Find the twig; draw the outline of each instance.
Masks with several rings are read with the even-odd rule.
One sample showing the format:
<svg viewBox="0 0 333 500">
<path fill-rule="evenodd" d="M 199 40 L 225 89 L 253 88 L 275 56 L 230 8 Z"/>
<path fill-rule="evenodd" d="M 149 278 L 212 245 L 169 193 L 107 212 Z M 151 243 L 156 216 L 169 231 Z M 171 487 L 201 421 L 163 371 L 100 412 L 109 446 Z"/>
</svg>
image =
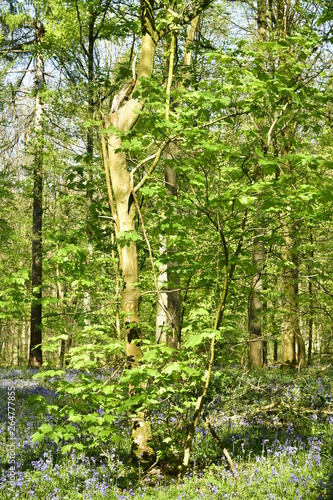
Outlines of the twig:
<svg viewBox="0 0 333 500">
<path fill-rule="evenodd" d="M 168 143 L 172 140 L 171 138 L 167 138 L 160 146 L 157 152 L 149 158 L 155 157 L 155 158 L 152 164 L 149 169 L 141 180 L 133 189 L 133 193 L 136 193 L 144 184 L 148 178 L 152 173 L 157 165 L 160 159 L 161 155 L 165 148 Z M 137 169 L 140 165 L 139 163 L 139 165 L 133 170 L 137 170 Z M 132 174 L 132 180 L 134 171 L 130 174 Z"/>
<path fill-rule="evenodd" d="M 182 468 L 179 476 L 182 477 L 188 467 L 192 445 L 196 427 L 198 423 L 210 382 L 212 369 L 215 357 L 215 343 L 217 331 L 219 327 L 219 319 L 222 319 L 228 292 L 228 271 L 227 262 L 225 262 L 224 268 L 225 272 L 225 276 L 222 296 L 216 314 L 214 328 L 210 348 L 210 354 L 208 364 L 208 368 L 205 375 L 205 382 L 197 399 L 197 400 L 193 417 L 189 430 L 185 446 Z"/>
<path fill-rule="evenodd" d="M 97 391 L 97 394 L 99 394 L 102 388 L 108 384 L 115 376 L 120 370 L 122 368 L 126 365 L 126 362 L 125 362 L 121 364 L 112 374 L 103 384 L 101 388 Z"/>
<path fill-rule="evenodd" d="M 162 306 L 165 311 L 170 322 L 172 325 L 172 319 L 165 303 L 164 302 L 161 292 L 159 289 L 158 284 L 154 263 L 152 252 L 149 240 L 146 232 L 144 223 L 142 215 L 135 191 L 135 189 L 132 182 L 132 193 L 133 197 L 140 220 L 143 232 L 144 237 L 148 248 L 149 256 L 153 273 L 154 279 L 155 288 Z"/>
<path fill-rule="evenodd" d="M 237 481 L 238 479 L 239 481 L 239 475 L 236 468 L 227 450 L 224 446 L 219 437 L 212 426 L 208 420 L 206 420 L 206 422 L 211 433 L 214 438 L 219 445 L 222 449 L 223 453 L 225 456 L 234 475 Z"/>
</svg>

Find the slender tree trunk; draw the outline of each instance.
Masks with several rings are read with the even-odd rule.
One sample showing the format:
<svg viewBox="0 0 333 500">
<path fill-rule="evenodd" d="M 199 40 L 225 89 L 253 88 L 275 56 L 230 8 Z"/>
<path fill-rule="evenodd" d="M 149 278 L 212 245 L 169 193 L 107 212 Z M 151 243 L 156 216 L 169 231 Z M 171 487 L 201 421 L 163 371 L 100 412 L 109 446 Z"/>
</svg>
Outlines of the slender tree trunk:
<svg viewBox="0 0 333 500">
<path fill-rule="evenodd" d="M 66 323 L 65 320 L 65 315 L 63 303 L 63 296 L 59 279 L 60 277 L 59 269 L 59 265 L 57 262 L 56 269 L 56 275 L 57 279 L 56 288 L 57 304 L 57 308 L 60 306 L 62 320 L 62 324 L 61 333 L 65 334 Z M 62 337 L 60 347 L 60 365 L 62 368 L 65 366 L 66 344 L 66 339 Z M 57 249 L 58 251 L 58 247 L 57 245 Z"/>
<path fill-rule="evenodd" d="M 166 264 L 160 265 L 158 282 L 160 290 L 167 286 L 168 288 L 168 293 L 160 292 L 158 300 L 156 323 L 156 338 L 157 342 L 164 343 L 172 347 L 179 348 L 180 342 L 181 320 L 180 278 L 177 272 L 177 262 L 171 261 Z M 168 194 L 169 202 L 174 205 L 173 200 L 177 195 L 177 175 L 174 169 L 165 164 L 165 183 Z M 176 252 L 177 248 L 168 249 L 168 239 L 161 236 L 160 253 L 169 255 L 170 256 Z M 169 144 L 165 152 L 165 159 L 170 161 L 176 153 L 176 145 Z"/>
<path fill-rule="evenodd" d="M 160 293 L 158 299 L 156 321 L 156 338 L 157 342 L 164 342 L 168 345 L 176 348 L 180 348 L 181 334 L 181 307 L 180 278 L 177 272 L 178 264 L 174 259 L 165 265 L 161 265 L 159 271 L 159 290 L 168 285 L 168 293 Z M 165 149 L 165 157 L 166 163 L 164 168 L 165 184 L 168 194 L 168 199 L 176 212 L 174 201 L 177 197 L 177 174 L 174 168 L 169 164 L 177 157 L 177 145 L 172 142 Z M 185 45 L 184 56 L 184 65 L 185 69 L 190 68 L 192 57 L 192 48 L 200 16 L 196 16 L 192 21 L 189 28 Z M 172 84 L 174 68 L 174 62 L 176 55 L 176 39 L 173 33 L 170 48 L 170 56 L 168 64 L 169 73 L 167 83 L 167 92 L 168 100 L 166 108 L 166 119 L 169 120 L 169 114 L 171 105 L 170 100 L 170 92 Z M 168 249 L 168 242 L 166 238 L 162 238 L 161 241 L 160 251 L 171 255 L 177 252 L 176 248 Z M 187 70 L 181 85 L 183 87 L 185 78 L 189 75 Z"/>
<path fill-rule="evenodd" d="M 3 342 L 2 345 L 2 352 L 1 350 L 2 356 L 2 363 L 3 361 L 4 365 L 7 365 L 8 361 L 7 356 L 8 350 L 7 331 L 6 321 L 5 320 L 2 324 L 2 332 L 1 330 Z M 4 309 L 6 313 L 6 305 Z"/>
<path fill-rule="evenodd" d="M 263 332 L 267 332 L 267 318 L 266 314 L 267 308 L 267 302 L 266 298 L 264 298 L 262 308 L 263 315 L 262 320 L 262 338 L 263 336 Z M 262 339 L 262 352 L 263 356 L 262 363 L 263 361 L 263 366 L 266 366 L 268 363 L 268 343 L 266 339 Z M 267 284 L 265 279 L 263 285 L 263 289 L 265 292 L 267 288 Z"/>
<path fill-rule="evenodd" d="M 4 354 L 5 342 L 3 330 L 3 324 L 0 320 L 0 360 L 1 364 L 3 364 L 4 358 Z"/>
<path fill-rule="evenodd" d="M 314 308 L 313 291 L 313 287 L 311 273 L 311 267 L 309 264 L 308 269 L 309 279 L 308 283 L 309 303 L 309 319 L 308 342 L 308 365 L 311 365 L 312 357 L 313 330 L 313 322 Z M 311 257 L 311 265 L 313 262 L 314 257 L 313 242 L 313 234 L 310 228 L 310 239 L 311 249 L 310 253 Z"/>
<path fill-rule="evenodd" d="M 262 346 L 262 315 L 263 309 L 261 296 L 262 288 L 262 275 L 265 253 L 264 244 L 262 240 L 262 231 L 259 227 L 254 238 L 253 251 L 253 264 L 256 270 L 255 274 L 253 275 L 251 287 L 251 292 L 249 304 L 249 315 L 248 322 L 249 338 L 250 342 L 249 347 L 249 367 L 262 366 L 263 351 Z M 257 0 L 257 35 L 259 43 L 265 39 L 267 26 L 266 21 L 267 11 L 266 0 Z M 257 165 L 254 175 L 254 182 L 260 182 L 263 178 L 263 171 L 261 167 Z M 258 206 L 257 215 L 255 219 L 256 226 L 260 226 L 260 206 Z M 257 204 L 260 205 L 260 199 Z"/>
<path fill-rule="evenodd" d="M 294 305 L 295 299 L 294 294 L 295 292 L 293 282 L 293 275 L 291 267 L 292 263 L 292 244 L 291 239 L 288 233 L 289 229 L 285 227 L 285 244 L 283 248 L 282 253 L 284 263 L 283 282 L 283 293 L 284 297 L 283 310 L 283 316 L 281 325 L 283 338 L 283 362 L 292 366 L 295 362 L 295 336 L 293 316 L 294 314 Z"/>
<path fill-rule="evenodd" d="M 22 361 L 20 362 L 25 362 L 28 356 L 26 345 L 26 322 L 24 319 L 22 327 Z"/>
<path fill-rule="evenodd" d="M 11 366 L 14 366 L 14 352 L 15 340 L 14 333 L 13 326 L 12 324 L 10 329 L 11 333 Z"/>
<path fill-rule="evenodd" d="M 278 343 L 277 339 L 274 339 L 274 355 L 273 360 L 274 358 L 274 362 L 275 364 L 278 360 Z"/>
<path fill-rule="evenodd" d="M 156 343 L 168 343 L 167 340 L 168 337 L 167 332 L 167 306 L 168 300 L 167 293 L 162 291 L 167 285 L 168 280 L 167 275 L 167 265 L 162 263 L 159 267 L 158 281 L 158 285 L 159 293 L 157 302 L 156 323 Z M 166 241 L 164 236 L 160 235 L 160 247 L 159 251 L 161 256 L 165 255 L 166 251 Z"/>
<path fill-rule="evenodd" d="M 262 339 L 261 341 L 262 333 L 262 300 L 260 295 L 262 291 L 262 276 L 264 257 L 264 247 L 263 243 L 259 238 L 261 237 L 256 237 L 254 243 L 253 258 L 253 262 L 257 272 L 252 279 L 251 294 L 249 308 L 249 322 L 248 324 L 250 341 L 249 350 L 249 363 L 250 367 L 257 366 L 262 366 Z"/>
<path fill-rule="evenodd" d="M 298 301 L 299 289 L 299 260 L 298 243 L 297 238 L 294 242 L 293 257 L 294 268 L 293 273 L 294 277 L 293 282 L 294 280 L 294 315 L 293 319 L 294 321 L 295 339 L 296 361 L 300 369 L 306 367 L 306 360 L 305 345 L 303 337 L 301 332 L 300 325 L 300 321 Z"/>
<path fill-rule="evenodd" d="M 180 344 L 181 326 L 181 308 L 180 285 L 180 278 L 177 272 L 178 264 L 175 259 L 173 262 L 169 261 L 167 265 L 167 278 L 169 291 L 167 295 L 167 301 L 168 313 L 171 323 L 171 337 L 168 343 L 174 347 L 179 348 Z M 169 201 L 173 198 L 176 199 L 177 195 L 177 175 L 174 169 L 167 165 L 165 167 L 165 183 L 169 192 Z M 171 143 L 167 154 L 172 157 L 173 146 Z M 177 252 L 176 248 L 169 249 L 169 255 Z"/>
<path fill-rule="evenodd" d="M 312 353 L 313 333 L 313 299 L 312 282 L 310 278 L 309 285 L 309 292 L 310 300 L 309 307 L 310 311 L 309 312 L 310 316 L 309 321 L 308 344 L 308 365 L 311 365 L 312 359 Z"/>
<path fill-rule="evenodd" d="M 93 182 L 93 164 L 94 144 L 93 129 L 92 125 L 87 127 L 86 142 L 86 199 L 86 229 L 87 251 L 87 263 L 92 260 L 93 252 L 93 246 L 92 242 L 93 236 L 93 230 L 92 226 L 93 216 L 93 190 L 92 186 Z M 88 102 L 88 118 L 92 121 L 94 114 L 94 82 L 95 78 L 94 73 L 94 42 L 95 44 L 94 33 L 95 21 L 96 17 L 94 12 L 90 10 L 89 15 L 88 40 L 88 47 L 86 52 L 87 58 L 87 66 L 88 80 L 87 84 Z M 91 296 L 90 292 L 86 290 L 83 298 L 85 315 L 84 318 L 84 322 L 86 326 L 90 326 Z"/>
<path fill-rule="evenodd" d="M 21 325 L 19 322 L 17 332 L 17 365 L 20 366 L 20 362 L 21 344 L 21 335 L 20 331 Z"/>
<path fill-rule="evenodd" d="M 282 253 L 285 267 L 283 279 L 284 285 L 283 289 L 284 295 L 284 309 L 282 325 L 283 339 L 283 362 L 292 365 L 297 363 L 302 369 L 305 365 L 305 347 L 304 340 L 301 334 L 299 322 L 298 292 L 299 270 L 297 240 L 290 234 L 290 230 L 285 225 L 285 244 Z M 295 228 L 293 228 L 292 233 L 295 233 Z"/>
<path fill-rule="evenodd" d="M 93 127 L 89 126 L 87 129 L 86 150 L 87 164 L 87 185 L 86 194 L 87 216 L 87 230 L 88 243 L 91 239 L 92 235 L 91 223 L 92 217 L 92 203 L 93 193 L 92 186 L 93 176 L 92 171 L 94 147 L 93 132 Z M 87 56 L 88 74 L 88 115 L 89 119 L 93 119 L 94 111 L 94 40 L 94 33 L 95 15 L 90 12 L 89 23 L 88 46 Z"/>
<path fill-rule="evenodd" d="M 178 348 L 180 347 L 181 337 L 181 304 L 180 281 L 180 277 L 177 271 L 178 265 L 177 261 L 174 260 L 167 263 L 167 274 L 169 290 L 168 297 L 168 315 L 171 321 L 172 335 L 172 345 Z M 184 68 L 189 70 L 192 61 L 193 45 L 198 26 L 200 16 L 196 16 L 190 24 L 186 39 L 184 55 Z M 169 194 L 169 199 L 172 200 L 177 198 L 177 174 L 174 168 L 167 164 L 165 166 L 165 184 L 167 187 Z M 166 154 L 166 158 L 171 160 L 176 158 L 177 152 L 177 145 L 174 143 L 169 143 Z M 175 248 L 171 250 L 172 255 L 178 250 Z M 184 76 L 188 76 L 186 72 Z M 182 87 L 184 84 L 183 80 Z"/>
<path fill-rule="evenodd" d="M 37 51 L 35 69 L 35 88 L 36 92 L 35 105 L 35 125 L 34 162 L 33 179 L 34 183 L 33 188 L 33 230 L 32 253 L 32 287 L 33 299 L 31 307 L 30 346 L 29 365 L 30 368 L 39 368 L 42 364 L 42 351 L 41 347 L 42 339 L 42 305 L 41 301 L 42 295 L 42 221 L 43 210 L 42 208 L 43 198 L 43 157 L 42 134 L 43 106 L 40 94 L 43 84 L 43 60 L 39 51 Z M 38 23 L 36 30 L 36 43 L 38 48 L 40 44 L 42 29 L 41 23 Z"/>
<path fill-rule="evenodd" d="M 40 367 L 42 363 L 42 351 L 40 346 L 42 342 L 42 303 L 41 305 L 42 292 L 41 288 L 42 282 L 42 186 L 43 182 L 41 169 L 35 163 L 34 172 L 33 205 L 33 235 L 32 258 L 32 278 L 33 300 L 31 308 L 31 320 L 30 349 L 29 366 L 32 368 Z"/>
</svg>

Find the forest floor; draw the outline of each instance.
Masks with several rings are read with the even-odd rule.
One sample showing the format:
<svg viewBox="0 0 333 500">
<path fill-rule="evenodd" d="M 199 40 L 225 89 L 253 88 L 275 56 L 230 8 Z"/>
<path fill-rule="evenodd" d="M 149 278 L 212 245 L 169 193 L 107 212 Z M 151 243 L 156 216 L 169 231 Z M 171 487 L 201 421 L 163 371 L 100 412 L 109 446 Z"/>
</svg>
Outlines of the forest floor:
<svg viewBox="0 0 333 500">
<path fill-rule="evenodd" d="M 229 369 L 227 377 L 222 377 L 223 383 L 214 382 L 205 406 L 205 411 L 197 430 L 192 452 L 190 468 L 181 481 L 172 471 L 172 458 L 162 459 L 148 472 L 129 466 L 129 443 L 114 444 L 84 452 L 73 450 L 62 455 L 60 444 L 46 438 L 40 442 L 33 442 L 32 437 L 40 425 L 54 424 L 49 415 L 37 413 L 28 400 L 32 394 L 42 396 L 52 405 L 57 398 L 56 391 L 51 382 L 46 383 L 33 378 L 33 372 L 19 369 L 0 369 L 0 467 L 2 471 L 0 479 L 0 498 L 63 500 L 86 499 L 150 499 L 219 499 L 228 498 L 251 499 L 333 499 L 333 369 L 329 366 L 315 366 L 300 373 L 275 367 L 255 372 L 242 371 L 237 368 Z M 174 447 L 174 461 L 181 460 L 180 439 Z M 223 453 L 223 446 L 227 449 L 237 471 L 233 471 Z M 170 447 L 175 436 L 170 433 Z"/>
</svg>

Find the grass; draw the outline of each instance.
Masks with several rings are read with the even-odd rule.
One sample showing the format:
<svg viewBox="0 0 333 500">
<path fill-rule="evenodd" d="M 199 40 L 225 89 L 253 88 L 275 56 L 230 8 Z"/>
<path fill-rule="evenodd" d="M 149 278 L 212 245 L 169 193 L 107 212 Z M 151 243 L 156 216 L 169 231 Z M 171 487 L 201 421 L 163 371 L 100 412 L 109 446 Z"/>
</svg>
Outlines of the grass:
<svg viewBox="0 0 333 500">
<path fill-rule="evenodd" d="M 124 429 L 125 441 L 117 444 L 106 441 L 102 447 L 82 452 L 74 450 L 63 455 L 60 448 L 66 441 L 55 442 L 46 438 L 41 442 L 33 443 L 31 438 L 41 423 L 54 424 L 54 418 L 47 414 L 39 414 L 26 403 L 31 394 L 43 395 L 49 404 L 58 403 L 58 396 L 52 384 L 34 380 L 32 371 L 19 370 L 0 370 L 1 405 L 0 410 L 0 461 L 2 473 L 0 480 L 0 498 L 39 499 L 140 499 L 198 499 L 229 498 L 252 499 L 333 499 L 333 427 L 332 370 L 318 367 L 305 370 L 300 374 L 290 370 L 271 369 L 248 373 L 240 370 L 215 370 L 215 375 L 205 407 L 204 417 L 200 421 L 193 446 L 191 467 L 181 482 L 176 478 L 177 464 L 181 459 L 182 444 L 185 437 L 188 417 L 178 420 L 174 417 L 167 419 L 168 409 L 165 405 L 150 415 L 157 448 L 166 436 L 171 438 L 160 461 L 149 472 L 129 466 L 129 431 Z M 11 442 L 8 424 L 8 388 L 15 388 L 15 471 L 15 484 L 9 482 L 8 446 Z M 221 443 L 227 448 L 237 469 L 239 480 L 234 476 L 221 448 Z M 212 434 L 209 425 L 213 428 L 218 436 L 218 442 Z M 124 426 L 124 418 L 118 424 Z"/>
</svg>

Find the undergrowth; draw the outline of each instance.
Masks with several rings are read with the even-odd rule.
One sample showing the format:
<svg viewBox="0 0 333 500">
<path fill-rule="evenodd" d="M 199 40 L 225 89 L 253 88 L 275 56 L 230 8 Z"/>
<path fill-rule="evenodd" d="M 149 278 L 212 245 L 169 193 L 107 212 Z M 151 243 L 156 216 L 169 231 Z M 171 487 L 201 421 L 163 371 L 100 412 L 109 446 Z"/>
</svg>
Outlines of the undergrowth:
<svg viewBox="0 0 333 500">
<path fill-rule="evenodd" d="M 193 445 L 191 466 L 181 481 L 177 475 L 182 457 L 182 450 L 191 416 L 191 410 L 175 413 L 174 406 L 185 404 L 178 396 L 160 403 L 159 407 L 150 413 L 155 442 L 155 449 L 160 450 L 157 463 L 148 471 L 130 465 L 130 427 L 126 413 L 118 416 L 113 425 L 118 426 L 122 440 L 107 439 L 94 448 L 92 432 L 90 442 L 83 443 L 83 451 L 76 449 L 63 453 L 66 442 L 63 435 L 57 442 L 47 436 L 40 442 L 31 439 L 41 425 L 51 426 L 59 425 L 54 414 L 37 412 L 28 402 L 29 395 L 43 396 L 48 405 L 70 404 L 70 400 L 57 393 L 52 381 L 33 380 L 32 371 L 16 370 L 2 370 L 0 381 L 1 400 L 0 417 L 1 466 L 0 499 L 31 498 L 54 500 L 61 499 L 126 499 L 130 498 L 177 499 L 185 498 L 298 499 L 333 499 L 333 423 L 332 370 L 315 367 L 299 373 L 277 369 L 247 372 L 237 369 L 223 370 L 216 367 L 213 380 Z M 15 388 L 16 397 L 15 404 L 15 484 L 12 489 L 9 481 L 8 446 L 10 441 L 8 431 L 7 387 Z M 227 449 L 238 474 L 232 472 L 223 452 L 223 446 Z M 73 435 L 68 433 L 68 442 L 73 441 Z M 66 373 L 66 377 L 74 377 L 73 373 Z"/>
</svg>

